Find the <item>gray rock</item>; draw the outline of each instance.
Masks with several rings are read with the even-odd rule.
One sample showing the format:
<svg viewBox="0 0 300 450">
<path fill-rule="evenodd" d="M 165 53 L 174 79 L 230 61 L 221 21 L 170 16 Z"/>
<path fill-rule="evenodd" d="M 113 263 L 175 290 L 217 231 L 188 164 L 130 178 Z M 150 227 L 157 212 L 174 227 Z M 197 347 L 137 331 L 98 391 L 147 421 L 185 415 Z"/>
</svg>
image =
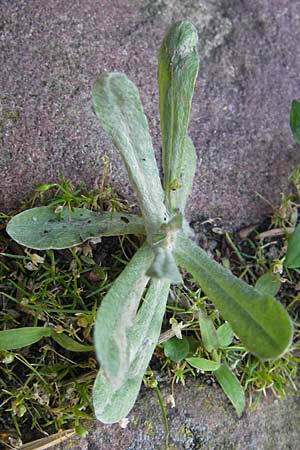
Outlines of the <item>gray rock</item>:
<svg viewBox="0 0 300 450">
<path fill-rule="evenodd" d="M 24 195 L 32 193 L 34 181 L 57 180 L 62 173 L 76 182 L 83 181 L 93 186 L 101 170 L 101 157 L 106 153 L 110 156 L 113 167 L 113 181 L 119 191 L 134 198 L 123 167 L 92 113 L 90 93 L 92 84 L 98 75 L 106 71 L 124 71 L 139 87 L 149 121 L 158 159 L 160 147 L 156 69 L 158 47 L 170 22 L 184 17 L 193 21 L 199 30 L 199 50 L 202 62 L 193 105 L 190 132 L 198 152 L 198 169 L 189 209 L 194 219 L 205 216 L 222 218 L 223 223 L 238 225 L 255 221 L 270 210 L 269 202 L 278 203 L 282 192 L 287 190 L 287 176 L 299 157 L 299 149 L 293 141 L 289 128 L 289 107 L 292 98 L 299 96 L 300 60 L 297 56 L 300 36 L 299 0 L 255 0 L 251 2 L 222 0 L 203 0 L 196 2 L 188 0 L 140 0 L 112 2 L 108 0 L 87 0 L 83 3 L 79 0 L 28 2 L 24 0 L 3 0 L 0 5 L 0 65 L 0 122 L 1 126 L 0 163 L 0 209 L 9 210 L 18 206 Z"/>
<path fill-rule="evenodd" d="M 246 410 L 241 419 L 237 418 L 233 409 L 217 385 L 207 385 L 198 380 L 189 380 L 186 386 L 175 385 L 175 393 L 176 407 L 172 409 L 168 406 L 168 419 L 170 431 L 170 450 L 290 450 L 299 450 L 300 399 L 297 395 L 288 396 L 283 400 L 275 400 L 269 397 L 254 410 Z M 126 429 L 121 429 L 119 425 L 106 426 L 100 423 L 96 424 L 84 439 L 74 439 L 55 448 L 55 450 L 64 450 L 70 448 L 77 450 L 165 450 L 165 433 L 161 411 L 154 391 L 142 390 L 138 402 L 128 417 L 130 421 Z M 161 391 L 164 398 L 170 393 L 170 387 L 164 386 Z"/>
</svg>

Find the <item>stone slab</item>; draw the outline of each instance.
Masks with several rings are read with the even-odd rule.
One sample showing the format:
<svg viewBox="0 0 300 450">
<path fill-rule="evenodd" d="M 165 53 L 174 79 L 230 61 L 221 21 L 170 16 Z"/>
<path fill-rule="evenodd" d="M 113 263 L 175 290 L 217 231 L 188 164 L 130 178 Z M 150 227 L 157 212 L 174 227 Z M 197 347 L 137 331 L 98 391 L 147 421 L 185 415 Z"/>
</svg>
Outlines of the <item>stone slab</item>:
<svg viewBox="0 0 300 450">
<path fill-rule="evenodd" d="M 278 203 L 281 192 L 287 190 L 287 177 L 296 161 L 300 159 L 299 147 L 294 144 L 289 128 L 289 108 L 292 98 L 299 97 L 300 85 L 299 80 L 300 0 L 254 0 L 250 2 L 239 0 L 204 0 L 193 2 L 186 0 L 87 0 L 83 3 L 79 0 L 1 0 L 0 5 L 0 168 L 2 176 L 0 180 L 0 209 L 9 211 L 18 206 L 23 196 L 32 193 L 34 182 L 57 180 L 62 173 L 76 182 L 83 181 L 92 187 L 101 170 L 101 158 L 105 153 L 110 156 L 113 166 L 113 182 L 120 193 L 133 196 L 123 167 L 100 128 L 91 108 L 91 86 L 98 75 L 106 71 L 124 71 L 139 87 L 149 121 L 156 151 L 159 159 L 160 146 L 156 73 L 157 51 L 164 33 L 171 22 L 184 17 L 193 21 L 199 32 L 199 49 L 201 65 L 191 116 L 190 132 L 198 151 L 198 165 L 193 194 L 188 206 L 193 218 L 208 217 L 221 217 L 223 222 L 237 225 L 252 223 L 271 210 L 267 202 Z"/>
<path fill-rule="evenodd" d="M 300 396 L 288 396 L 282 401 L 269 397 L 254 410 L 248 411 L 238 420 L 232 407 L 217 385 L 207 386 L 198 379 L 188 381 L 186 386 L 175 385 L 175 395 L 176 407 L 172 409 L 168 407 L 168 420 L 170 432 L 169 450 L 299 450 Z M 109 425 L 96 424 L 84 439 L 74 439 L 55 448 L 54 450 L 64 450 L 68 449 L 77 450 L 165 450 L 165 431 L 161 412 L 154 390 L 142 391 L 138 401 L 128 417 L 130 421 L 125 431 L 118 425 Z M 163 386 L 161 391 L 164 399 L 170 392 L 170 386 Z"/>
</svg>

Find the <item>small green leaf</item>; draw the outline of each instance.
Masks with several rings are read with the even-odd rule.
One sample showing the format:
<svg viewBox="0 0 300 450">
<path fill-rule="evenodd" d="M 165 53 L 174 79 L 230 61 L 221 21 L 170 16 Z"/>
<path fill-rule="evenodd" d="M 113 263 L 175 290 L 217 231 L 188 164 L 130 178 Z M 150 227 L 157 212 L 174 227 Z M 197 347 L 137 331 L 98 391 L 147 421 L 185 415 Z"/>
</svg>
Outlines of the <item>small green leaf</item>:
<svg viewBox="0 0 300 450">
<path fill-rule="evenodd" d="M 227 322 L 223 324 L 217 329 L 217 334 L 219 343 L 219 347 L 222 348 L 229 346 L 232 342 L 233 338 L 233 331 L 230 324 Z"/>
<path fill-rule="evenodd" d="M 147 119 L 144 113 L 137 88 L 124 74 L 118 73 L 105 74 L 98 79 L 94 85 L 92 93 L 94 109 L 102 127 L 107 133 L 123 159 L 130 179 L 136 190 L 140 207 L 144 216 L 150 239 L 152 234 L 158 230 L 159 226 L 167 220 L 168 216 L 164 203 L 164 195 L 150 137 Z"/>
<path fill-rule="evenodd" d="M 291 105 L 290 114 L 290 127 L 292 131 L 295 140 L 299 145 L 300 143 L 300 102 L 297 100 L 293 100 Z"/>
<path fill-rule="evenodd" d="M 57 333 L 53 330 L 51 336 L 53 340 L 65 349 L 69 351 L 76 352 L 89 352 L 94 351 L 94 347 L 89 345 L 81 344 L 65 334 L 61 333 Z"/>
<path fill-rule="evenodd" d="M 135 402 L 142 382 L 143 377 L 148 366 L 155 347 L 158 341 L 170 285 L 168 281 L 155 279 L 151 281 L 150 285 L 145 298 L 140 308 L 128 333 L 128 346 L 131 351 L 131 358 L 127 373 L 119 387 L 112 384 L 101 369 L 100 370 L 96 379 L 93 390 L 93 401 L 96 417 L 104 423 L 114 423 L 127 416 Z"/>
<path fill-rule="evenodd" d="M 198 357 L 190 357 L 192 358 L 187 358 L 186 361 L 193 367 L 200 370 L 205 371 L 214 371 L 220 368 L 220 362 L 206 359 Z"/>
<path fill-rule="evenodd" d="M 276 295 L 281 285 L 281 283 L 280 278 L 276 275 L 270 272 L 266 272 L 266 273 L 259 277 L 255 284 L 255 289 L 256 289 L 263 294 L 268 294 L 274 296 Z"/>
<path fill-rule="evenodd" d="M 0 350 L 11 350 L 21 348 L 35 343 L 45 337 L 50 337 L 52 329 L 49 327 L 25 327 L 23 328 L 18 328 L 0 331 Z"/>
<path fill-rule="evenodd" d="M 300 267 L 300 224 L 298 224 L 288 241 L 287 254 L 286 252 L 285 266 L 288 268 L 296 268 Z"/>
<path fill-rule="evenodd" d="M 202 342 L 204 346 L 205 349 L 209 352 L 211 352 L 219 348 L 219 344 L 218 337 L 216 330 L 212 321 L 205 313 L 200 310 L 199 313 L 199 323 L 201 335 Z"/>
<path fill-rule="evenodd" d="M 235 276 L 212 259 L 193 242 L 182 233 L 178 233 L 175 247 L 173 252 L 178 264 L 184 267 L 197 280 L 204 291 L 215 304 L 225 320 L 229 322 L 233 329 L 248 349 L 262 359 L 272 359 L 277 358 L 287 351 L 292 341 L 293 329 L 291 320 L 282 305 L 271 296 L 261 293 Z"/>
<path fill-rule="evenodd" d="M 75 208 L 71 210 L 64 208 L 60 214 L 54 213 L 55 207 L 51 206 L 44 206 L 27 210 L 17 215 L 10 220 L 7 226 L 7 233 L 17 242 L 27 247 L 39 250 L 54 249 L 61 249 L 71 247 L 80 244 L 86 240 L 92 238 L 104 236 L 115 236 L 127 234 L 145 234 L 145 229 L 143 219 L 135 215 L 116 212 L 112 213 L 104 212 L 98 213 L 82 208 Z"/>
<path fill-rule="evenodd" d="M 223 363 L 214 373 L 218 382 L 222 388 L 224 392 L 233 405 L 236 411 L 238 416 L 240 417 L 245 407 L 245 397 L 243 389 L 239 381 L 227 365 Z"/>
<path fill-rule="evenodd" d="M 164 186 L 166 193 L 166 198 L 167 206 L 173 211 L 176 207 L 170 194 L 172 189 L 180 185 L 182 175 L 183 155 L 185 148 L 185 143 L 192 99 L 196 79 L 198 71 L 199 61 L 196 47 L 198 39 L 197 32 L 194 26 L 189 21 L 181 21 L 172 25 L 164 38 L 160 49 L 158 63 L 158 79 L 160 106 L 160 116 L 162 139 L 162 161 L 164 176 Z"/>
<path fill-rule="evenodd" d="M 173 361 L 175 362 L 179 362 L 185 358 L 189 353 L 190 351 L 190 347 L 188 338 L 184 335 L 182 339 L 178 339 L 178 338 L 174 336 L 163 344 L 165 356 L 169 358 Z"/>
</svg>

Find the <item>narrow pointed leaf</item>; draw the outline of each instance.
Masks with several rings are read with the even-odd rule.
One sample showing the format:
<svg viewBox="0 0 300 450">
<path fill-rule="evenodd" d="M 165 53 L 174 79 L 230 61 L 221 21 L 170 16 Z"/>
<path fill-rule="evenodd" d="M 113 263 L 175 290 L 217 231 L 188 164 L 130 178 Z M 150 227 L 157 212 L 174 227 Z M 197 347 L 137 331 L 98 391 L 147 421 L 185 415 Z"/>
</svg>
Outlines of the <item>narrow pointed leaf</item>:
<svg viewBox="0 0 300 450">
<path fill-rule="evenodd" d="M 128 234 L 145 234 L 144 222 L 142 218 L 136 215 L 116 212 L 112 213 L 106 212 L 95 212 L 82 208 L 75 208 L 71 210 L 64 208 L 62 212 L 58 214 L 54 213 L 55 208 L 52 206 L 44 206 L 27 210 L 17 215 L 11 219 L 7 226 L 7 232 L 15 241 L 27 247 L 39 250 L 68 248 L 79 244 L 90 238 L 105 236 L 114 236 Z"/>
<path fill-rule="evenodd" d="M 196 29 L 189 21 L 180 21 L 171 26 L 162 43 L 159 54 L 158 65 L 158 78 L 160 109 L 160 117 L 162 137 L 162 160 L 164 175 L 164 187 L 166 191 L 166 198 L 168 206 L 173 210 L 174 206 L 171 202 L 170 193 L 172 188 L 178 188 L 180 181 L 183 161 L 184 145 L 186 137 L 190 111 L 195 82 L 198 71 L 199 61 L 196 47 L 198 38 Z"/>
<path fill-rule="evenodd" d="M 20 348 L 34 344 L 40 340 L 45 337 L 50 337 L 52 329 L 49 327 L 24 327 L 20 328 L 12 329 L 0 331 L 0 350 L 11 350 Z"/>
<path fill-rule="evenodd" d="M 216 330 L 212 321 L 206 314 L 201 311 L 199 311 L 199 324 L 201 335 L 202 342 L 204 347 L 208 352 L 213 352 L 211 351 L 216 350 L 219 348 L 219 344 L 218 337 Z"/>
<path fill-rule="evenodd" d="M 299 145 L 300 143 L 300 102 L 297 100 L 293 100 L 291 105 L 290 114 L 290 127 L 292 131 L 295 140 Z"/>
<path fill-rule="evenodd" d="M 240 338 L 248 349 L 262 359 L 271 359 L 276 358 L 283 354 L 291 344 L 293 329 L 291 321 L 283 306 L 270 295 L 262 294 L 236 277 L 229 271 L 214 261 L 201 249 L 193 242 L 181 233 L 177 237 L 174 254 L 178 263 L 190 272 L 219 310 L 225 320 L 229 322 L 235 332 Z"/>
<path fill-rule="evenodd" d="M 94 340 L 97 358 L 110 383 L 116 388 L 121 386 L 125 379 L 132 360 L 132 357 L 128 340 L 129 338 L 128 334 L 132 326 L 144 291 L 149 280 L 149 278 L 146 273 L 153 260 L 153 252 L 148 246 L 144 246 L 137 252 L 120 275 L 115 281 L 103 300 L 98 310 L 96 318 L 95 327 Z"/>
<path fill-rule="evenodd" d="M 218 382 L 222 388 L 224 392 L 233 405 L 236 411 L 238 416 L 240 417 L 245 407 L 245 395 L 242 387 L 240 383 L 237 378 L 227 365 L 223 363 L 214 373 Z"/>
<path fill-rule="evenodd" d="M 202 371 L 216 371 L 220 366 L 220 362 L 206 359 L 198 357 L 190 357 L 192 358 L 187 358 L 186 361 L 193 367 Z"/>
<path fill-rule="evenodd" d="M 300 267 L 300 224 L 298 224 L 288 241 L 288 246 L 286 255 L 285 264 L 287 268 L 296 268 Z"/>
<path fill-rule="evenodd" d="M 94 351 L 94 347 L 90 345 L 82 344 L 76 341 L 70 337 L 65 334 L 61 333 L 56 333 L 56 332 L 52 330 L 52 332 L 51 336 L 53 340 L 65 349 L 69 351 L 76 352 L 89 352 Z"/>
<path fill-rule="evenodd" d="M 131 362 L 126 376 L 120 386 L 116 388 L 108 379 L 105 375 L 103 370 L 100 369 L 93 388 L 93 400 L 96 417 L 104 423 L 114 423 L 127 416 L 134 404 L 138 395 L 144 374 L 148 366 L 159 337 L 163 317 L 169 290 L 169 282 L 165 280 L 157 280 L 152 280 L 145 299 L 138 312 L 132 327 L 129 331 L 128 336 L 128 342 L 130 346 L 131 358 Z"/>
<path fill-rule="evenodd" d="M 130 179 L 136 190 L 140 207 L 144 216 L 148 230 L 150 234 L 157 230 L 159 226 L 167 220 L 167 213 L 163 203 L 164 195 L 154 154 L 147 121 L 136 86 L 124 74 L 116 73 L 110 73 L 99 78 L 94 85 L 92 94 L 94 109 L 104 129 L 123 158 Z"/>
</svg>

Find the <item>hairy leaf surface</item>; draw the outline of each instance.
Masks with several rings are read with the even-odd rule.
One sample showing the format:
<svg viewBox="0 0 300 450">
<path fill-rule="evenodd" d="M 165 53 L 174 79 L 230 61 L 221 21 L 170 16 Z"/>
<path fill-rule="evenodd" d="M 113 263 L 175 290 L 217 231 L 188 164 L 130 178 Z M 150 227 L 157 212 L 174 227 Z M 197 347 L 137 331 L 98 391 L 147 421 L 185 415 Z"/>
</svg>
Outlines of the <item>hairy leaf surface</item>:
<svg viewBox="0 0 300 450">
<path fill-rule="evenodd" d="M 96 318 L 95 327 L 94 340 L 97 357 L 106 376 L 110 383 L 116 388 L 120 387 L 127 375 L 132 359 L 131 350 L 129 340 L 129 334 L 134 322 L 140 301 L 149 279 L 146 273 L 153 259 L 153 251 L 146 245 L 136 252 L 134 256 L 116 280 L 104 298 L 98 310 Z"/>
<path fill-rule="evenodd" d="M 190 272 L 217 307 L 222 315 L 229 323 L 248 349 L 262 359 L 271 359 L 279 357 L 286 351 L 291 343 L 293 329 L 290 318 L 282 305 L 271 296 L 261 293 L 234 276 L 227 270 L 210 258 L 206 253 L 187 237 L 180 233 L 177 239 L 174 254 L 178 263 Z"/>
<path fill-rule="evenodd" d="M 100 369 L 93 388 L 93 400 L 96 417 L 104 423 L 113 423 L 117 422 L 128 414 L 135 402 L 145 373 L 158 340 L 170 285 L 168 281 L 155 279 L 151 281 L 150 286 L 143 302 L 133 322 L 132 326 L 128 331 L 128 339 L 127 343 L 130 363 L 127 369 L 127 373 L 122 382 L 119 386 L 115 386 L 104 373 L 104 370 Z"/>
<path fill-rule="evenodd" d="M 183 159 L 184 145 L 186 137 L 192 98 L 196 79 L 198 71 L 199 61 L 196 47 L 198 39 L 196 28 L 190 22 L 184 21 L 180 21 L 171 26 L 162 43 L 159 54 L 158 65 L 158 78 L 160 109 L 160 117 L 162 137 L 162 159 L 164 175 L 164 185 L 168 207 L 174 208 L 173 200 L 170 195 L 171 190 L 179 187 L 180 183 Z"/>
<path fill-rule="evenodd" d="M 7 232 L 16 242 L 27 247 L 39 250 L 68 248 L 80 244 L 86 240 L 92 238 L 104 236 L 115 236 L 127 234 L 145 234 L 144 222 L 142 218 L 135 215 L 116 212 L 112 213 L 106 212 L 95 212 L 82 208 L 75 208 L 71 210 L 64 208 L 60 214 L 55 213 L 55 207 L 51 206 L 44 206 L 30 209 L 23 212 L 17 215 L 11 219 L 7 226 Z"/>
<path fill-rule="evenodd" d="M 183 214 L 185 209 L 188 197 L 192 191 L 193 181 L 196 168 L 196 162 L 197 160 L 195 148 L 191 139 L 187 136 L 185 140 L 184 146 L 183 159 L 181 171 L 179 178 L 179 184 L 176 189 L 170 190 L 170 198 L 171 204 L 173 209 L 178 210 Z"/>
<path fill-rule="evenodd" d="M 130 179 L 136 190 L 140 206 L 146 222 L 146 226 L 150 234 L 157 231 L 158 227 L 167 220 L 167 213 L 163 203 L 164 195 L 154 154 L 147 121 L 136 86 L 124 74 L 116 73 L 110 73 L 99 78 L 94 85 L 92 94 L 94 108 L 103 128 L 107 133 L 124 160 Z"/>
</svg>

